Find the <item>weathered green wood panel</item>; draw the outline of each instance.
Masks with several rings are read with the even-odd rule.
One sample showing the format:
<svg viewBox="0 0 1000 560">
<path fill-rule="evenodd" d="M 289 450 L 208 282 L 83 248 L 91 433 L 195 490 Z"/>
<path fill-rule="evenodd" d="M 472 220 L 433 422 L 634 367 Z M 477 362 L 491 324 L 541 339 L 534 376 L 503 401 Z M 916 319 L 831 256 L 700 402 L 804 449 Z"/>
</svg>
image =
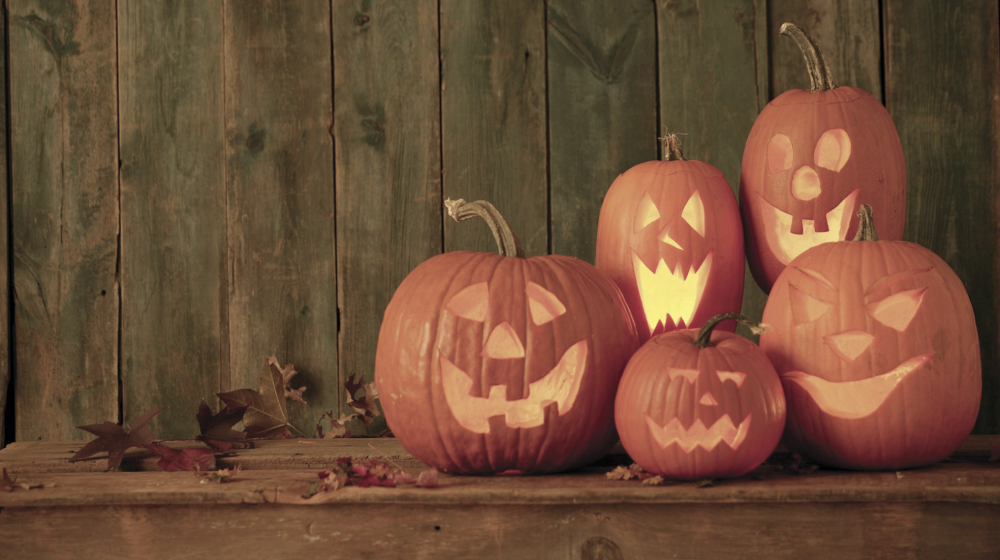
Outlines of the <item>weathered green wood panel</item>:
<svg viewBox="0 0 1000 560">
<path fill-rule="evenodd" d="M 297 427 L 310 436 L 321 411 L 336 408 L 340 393 L 337 380 L 337 301 L 333 152 L 330 117 L 332 110 L 330 6 L 327 2 L 283 2 L 271 0 L 256 2 L 225 2 L 225 63 L 226 173 L 231 280 L 229 321 L 231 386 L 257 388 L 260 371 L 272 353 L 282 363 L 293 362 L 299 373 L 292 386 L 307 385 L 305 397 L 315 411 L 301 404 L 289 403 L 289 413 Z"/>
<path fill-rule="evenodd" d="M 792 39 L 780 35 L 780 25 L 785 22 L 795 23 L 807 31 L 817 43 L 828 61 L 836 84 L 861 88 L 882 101 L 881 42 L 879 0 L 768 0 L 771 82 L 771 95 L 776 96 L 790 89 L 809 89 L 810 82 L 803 57 Z"/>
<path fill-rule="evenodd" d="M 153 419 L 150 425 L 157 437 L 190 437 L 198 432 L 194 416 L 202 399 L 215 405 L 215 393 L 228 387 L 219 378 L 227 379 L 224 322 L 227 311 L 223 93 L 222 1 L 188 0 L 166 4 L 156 0 L 123 0 L 119 1 L 119 107 L 120 121 L 122 360 L 123 417 L 126 423 L 152 408 L 169 407 Z"/>
<path fill-rule="evenodd" d="M 334 130 L 336 150 L 338 288 L 341 311 L 340 383 L 355 374 L 373 380 L 376 344 L 384 310 L 399 283 L 418 264 L 441 251 L 442 221 L 437 5 L 434 1 L 404 2 L 361 0 L 336 0 L 333 11 L 334 59 Z M 379 421 L 368 428 L 372 434 L 384 430 L 385 421 Z"/>
<path fill-rule="evenodd" d="M 983 398 L 976 433 L 1000 433 L 1000 331 L 996 318 L 1000 313 L 1000 256 L 996 242 L 1000 236 L 1000 151 L 1000 45 L 998 41 L 998 3 L 978 1 L 950 2 L 914 2 L 890 0 L 884 3 L 886 94 L 887 106 L 899 131 L 907 167 L 908 196 L 905 238 L 929 248 L 946 260 L 966 285 L 976 316 L 983 362 Z"/>
<path fill-rule="evenodd" d="M 549 162 L 550 169 L 552 253 L 573 255 L 593 264 L 595 257 L 597 223 L 603 198 L 614 179 L 633 165 L 657 158 L 656 27 L 654 4 L 646 0 L 632 0 L 614 3 L 601 0 L 551 0 L 548 4 L 548 42 Z"/>
<path fill-rule="evenodd" d="M 671 132 L 679 133 L 685 158 L 709 162 L 722 171 L 735 194 L 738 188 L 744 146 L 750 130 L 763 104 L 759 100 L 758 67 L 765 62 L 758 60 L 759 43 L 767 38 L 759 34 L 762 11 L 753 0 L 730 0 L 711 2 L 687 1 L 662 3 L 659 12 L 660 104 L 661 124 Z M 760 319 L 767 297 L 755 284 L 749 272 L 745 270 L 743 313 L 756 320 Z M 740 333 L 750 337 L 749 333 L 741 326 Z"/>
<path fill-rule="evenodd" d="M 5 446 L 7 424 L 6 420 L 11 366 L 9 351 L 9 308 L 8 275 L 9 271 L 8 256 L 9 247 L 8 242 L 8 201 L 7 118 L 7 88 L 0 89 L 0 449 Z M 6 84 L 7 66 L 6 5 L 0 2 L 0 77 Z"/>
<path fill-rule="evenodd" d="M 78 439 L 90 437 L 74 426 L 118 418 L 118 289 L 116 277 L 118 218 L 116 64 L 115 10 L 112 2 L 18 0 L 9 3 L 10 84 L 12 203 L 11 211 L 17 365 L 16 439 L 22 441 L 40 439 Z"/>
<path fill-rule="evenodd" d="M 443 193 L 446 198 L 473 200 L 483 199 L 492 202 L 510 223 L 529 256 L 549 253 L 548 220 L 549 210 L 547 176 L 545 70 L 545 3 L 541 0 L 507 0 L 503 2 L 484 0 L 440 0 L 441 93 L 443 173 Z M 456 223 L 449 219 L 444 228 L 444 246 L 447 251 L 462 249 L 496 252 L 496 244 L 489 230 L 481 223 Z"/>
</svg>

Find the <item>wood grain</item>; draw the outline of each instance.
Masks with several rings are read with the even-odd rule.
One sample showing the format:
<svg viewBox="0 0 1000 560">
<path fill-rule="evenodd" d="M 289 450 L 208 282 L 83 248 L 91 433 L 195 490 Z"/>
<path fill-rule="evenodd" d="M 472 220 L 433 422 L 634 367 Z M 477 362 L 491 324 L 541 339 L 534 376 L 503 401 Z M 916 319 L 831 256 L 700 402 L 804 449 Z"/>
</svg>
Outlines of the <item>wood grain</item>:
<svg viewBox="0 0 1000 560">
<path fill-rule="evenodd" d="M 529 256 L 549 253 L 545 73 L 545 3 L 541 0 L 509 0 L 502 2 L 483 0 L 440 0 L 441 116 L 444 196 L 453 199 L 486 200 L 494 204 L 507 220 Z M 451 251 L 460 249 L 497 252 L 496 243 L 485 224 L 473 222 L 459 224 L 449 219 L 444 227 L 444 250 Z"/>
<path fill-rule="evenodd" d="M 660 112 L 662 125 L 670 132 L 679 133 L 685 158 L 709 162 L 723 172 L 735 195 L 739 186 L 740 168 L 746 139 L 759 111 L 763 108 L 759 95 L 758 75 L 760 42 L 766 41 L 766 36 L 760 35 L 762 9 L 752 0 L 730 0 L 715 2 L 689 1 L 664 3 L 659 11 Z M 745 269 L 742 313 L 753 320 L 760 321 L 766 297 Z M 745 327 L 739 326 L 741 335 L 754 338 Z"/>
<path fill-rule="evenodd" d="M 157 2 L 126 0 L 119 2 L 121 240 L 122 360 L 123 413 L 125 423 L 153 408 L 168 407 L 149 424 L 158 438 L 189 437 L 198 432 L 194 417 L 202 400 L 216 405 L 215 393 L 227 389 L 222 380 L 228 381 L 224 333 L 227 305 L 226 203 L 224 174 L 223 47 L 222 1 L 189 0 L 168 5 Z"/>
<path fill-rule="evenodd" d="M 554 0 L 548 3 L 547 32 L 548 57 L 549 149 L 552 253 L 575 256 L 594 264 L 598 218 L 604 195 L 616 177 L 633 166 L 657 158 L 656 25 L 654 5 L 647 0 L 632 0 L 625 2 Z"/>
<path fill-rule="evenodd" d="M 979 433 L 1000 433 L 1000 329 L 994 319 L 1000 311 L 1000 252 L 996 243 L 1000 233 L 1000 50 L 998 43 L 998 4 L 994 2 L 915 3 L 892 0 L 885 3 L 886 69 L 886 103 L 899 131 L 907 167 L 908 193 L 905 239 L 919 243 L 943 257 L 964 283 L 976 314 L 983 367 L 983 399 L 975 431 Z"/>
<path fill-rule="evenodd" d="M 9 268 L 9 208 L 8 199 L 9 191 L 7 125 L 7 90 L 5 86 L 0 93 L 0 450 L 4 447 L 7 439 L 6 432 L 9 426 L 8 415 L 14 411 L 7 408 L 10 393 L 11 355 L 9 351 L 10 341 Z M 7 76 L 7 40 L 6 17 L 0 19 L 0 76 Z M 5 6 L 0 5 L 0 15 L 5 15 Z"/>
<path fill-rule="evenodd" d="M 330 8 L 325 2 L 226 2 L 224 15 L 225 39 L 226 188 L 228 197 L 228 243 L 230 254 L 229 335 L 230 386 L 255 388 L 268 355 L 275 355 L 281 364 L 293 362 L 298 373 L 291 386 L 306 385 L 307 406 L 289 401 L 289 416 L 299 431 L 311 436 L 317 419 L 324 410 L 336 409 L 340 396 L 337 373 L 337 299 L 333 157 L 333 140 L 329 129 L 332 100 Z"/>
<path fill-rule="evenodd" d="M 112 2 L 17 0 L 8 2 L 11 165 L 11 249 L 13 253 L 14 321 L 17 360 L 16 439 L 20 441 L 43 439 L 76 439 L 89 437 L 74 426 L 118 419 L 118 332 L 119 308 L 116 269 L 118 254 L 118 128 L 116 90 L 116 16 Z"/>
<path fill-rule="evenodd" d="M 779 35 L 781 23 L 794 22 L 807 31 L 816 42 L 829 63 L 836 85 L 857 87 L 867 91 L 882 102 L 881 41 L 879 0 L 768 0 L 771 84 L 774 97 L 790 89 L 809 89 L 810 81 L 802 55 L 792 39 Z"/>
<path fill-rule="evenodd" d="M 414 267 L 442 250 L 442 223 L 437 3 L 354 0 L 338 0 L 333 4 L 334 64 L 334 133 L 336 141 L 337 237 L 340 319 L 340 385 L 354 375 L 372 382 L 378 334 L 384 310 L 399 283 Z M 371 426 L 352 425 L 352 434 L 361 428 L 374 435 L 385 430 L 384 418 L 379 417 Z M 343 400 L 340 407 L 344 414 L 352 412 Z"/>
</svg>

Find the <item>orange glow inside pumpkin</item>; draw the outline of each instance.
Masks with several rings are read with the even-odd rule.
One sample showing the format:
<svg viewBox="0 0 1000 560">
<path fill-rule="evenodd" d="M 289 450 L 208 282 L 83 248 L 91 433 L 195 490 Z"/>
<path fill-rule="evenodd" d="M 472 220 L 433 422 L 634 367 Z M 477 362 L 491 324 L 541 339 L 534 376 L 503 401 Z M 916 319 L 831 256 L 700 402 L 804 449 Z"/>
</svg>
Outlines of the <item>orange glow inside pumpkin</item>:
<svg viewBox="0 0 1000 560">
<path fill-rule="evenodd" d="M 735 424 L 728 413 L 721 416 L 710 426 L 706 426 L 699 417 L 686 429 L 678 418 L 674 417 L 661 426 L 647 414 L 644 414 L 649 430 L 657 444 L 663 449 L 676 444 L 686 453 L 690 453 L 699 446 L 708 451 L 714 450 L 720 443 L 724 442 L 735 451 L 744 440 L 748 432 L 753 413 L 747 415 L 739 425 Z M 671 381 L 682 376 L 692 386 L 701 374 L 698 369 L 668 368 L 667 373 Z M 746 377 L 746 373 L 729 371 L 717 371 L 716 374 L 721 382 L 731 381 L 740 387 Z M 715 407 L 720 405 L 710 392 L 704 392 L 697 402 L 703 406 Z"/>
<path fill-rule="evenodd" d="M 758 195 L 765 235 L 769 246 L 782 263 L 786 264 L 810 247 L 823 243 L 845 240 L 858 193 L 857 188 L 843 199 L 840 204 L 826 214 L 828 230 L 823 232 L 816 231 L 815 220 L 802 219 L 803 232 L 799 234 L 792 233 L 793 216 L 778 209 Z"/>
</svg>

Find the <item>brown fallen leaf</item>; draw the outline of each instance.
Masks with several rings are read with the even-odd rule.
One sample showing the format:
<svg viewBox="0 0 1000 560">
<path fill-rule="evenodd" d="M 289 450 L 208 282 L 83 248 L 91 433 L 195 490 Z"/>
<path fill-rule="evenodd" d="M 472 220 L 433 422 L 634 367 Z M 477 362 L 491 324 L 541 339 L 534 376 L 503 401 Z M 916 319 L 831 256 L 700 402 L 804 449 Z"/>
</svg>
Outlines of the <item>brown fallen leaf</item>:
<svg viewBox="0 0 1000 560">
<path fill-rule="evenodd" d="M 98 436 L 98 439 L 89 442 L 70 458 L 70 462 L 87 458 L 100 452 L 108 452 L 108 470 L 113 471 L 119 468 L 125 452 L 129 447 L 145 447 L 154 441 L 154 435 L 147 425 L 150 420 L 165 408 L 162 408 L 146 412 L 136 419 L 128 432 L 120 425 L 108 421 L 98 424 L 77 427 Z"/>
<path fill-rule="evenodd" d="M 216 471 L 211 471 L 207 472 L 196 470 L 196 475 L 200 477 L 202 483 L 214 482 L 215 483 L 224 483 L 232 481 L 241 471 L 241 465 L 238 465 L 232 469 L 220 469 Z"/>
<path fill-rule="evenodd" d="M 284 436 L 289 426 L 288 415 L 284 394 L 284 379 L 273 355 L 264 366 L 259 382 L 259 390 L 243 389 L 217 394 L 227 407 L 232 408 L 246 407 L 244 418 L 246 436 L 250 438 L 272 438 Z"/>
<path fill-rule="evenodd" d="M 293 390 L 290 385 L 290 380 L 298 373 L 294 368 L 293 363 L 287 363 L 283 369 L 278 364 L 276 357 L 272 356 L 269 359 L 269 365 L 273 368 L 277 368 L 282 377 L 284 393 L 285 398 L 299 402 L 303 404 L 307 404 L 302 396 L 306 389 L 305 386 Z"/>
<path fill-rule="evenodd" d="M 220 451 L 227 452 L 233 447 L 242 448 L 252 447 L 252 443 L 246 439 L 246 432 L 233 429 L 234 424 L 242 421 L 248 407 L 239 407 L 231 408 L 227 406 L 214 415 L 211 409 L 206 403 L 202 402 L 196 417 L 202 434 L 194 438 Z"/>
<path fill-rule="evenodd" d="M 155 444 L 151 444 L 146 447 L 161 457 L 157 464 L 165 472 L 172 472 L 180 470 L 188 471 L 201 470 L 215 470 L 215 450 L 200 448 L 188 448 L 177 450 L 166 446 Z"/>
<path fill-rule="evenodd" d="M 356 417 L 366 424 L 370 424 L 377 417 L 381 415 L 377 402 L 378 394 L 374 383 L 365 382 L 363 378 L 352 374 L 345 383 L 345 389 L 347 390 L 349 397 L 348 405 L 356 411 Z"/>
</svg>

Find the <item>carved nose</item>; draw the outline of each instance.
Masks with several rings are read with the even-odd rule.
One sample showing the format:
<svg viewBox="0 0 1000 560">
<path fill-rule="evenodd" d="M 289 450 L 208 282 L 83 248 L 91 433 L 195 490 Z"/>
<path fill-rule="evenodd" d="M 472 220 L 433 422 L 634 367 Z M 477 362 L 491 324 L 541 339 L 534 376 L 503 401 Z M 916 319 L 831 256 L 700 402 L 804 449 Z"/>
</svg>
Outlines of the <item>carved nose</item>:
<svg viewBox="0 0 1000 560">
<path fill-rule="evenodd" d="M 505 321 L 496 326 L 491 333 L 481 353 L 481 356 L 499 359 L 522 358 L 525 356 L 524 348 L 517 334 L 509 323 Z"/>
<path fill-rule="evenodd" d="M 868 332 L 854 330 L 835 335 L 825 336 L 824 340 L 831 349 L 842 359 L 846 361 L 851 362 L 867 349 L 875 337 Z"/>
</svg>

